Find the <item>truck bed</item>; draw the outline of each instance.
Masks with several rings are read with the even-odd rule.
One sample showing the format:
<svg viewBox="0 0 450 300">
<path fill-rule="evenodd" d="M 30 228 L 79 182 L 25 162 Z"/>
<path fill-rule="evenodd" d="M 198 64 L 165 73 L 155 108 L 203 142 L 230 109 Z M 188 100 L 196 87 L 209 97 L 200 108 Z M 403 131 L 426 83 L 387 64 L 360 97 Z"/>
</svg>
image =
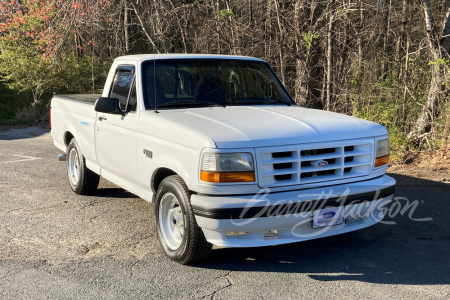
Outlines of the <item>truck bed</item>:
<svg viewBox="0 0 450 300">
<path fill-rule="evenodd" d="M 60 98 L 59 99 L 74 101 L 89 102 L 93 104 L 94 104 L 96 100 L 100 97 L 101 97 L 101 94 L 68 94 L 64 95 L 55 95 L 54 98 L 56 99 Z"/>
<path fill-rule="evenodd" d="M 95 126 L 96 112 L 94 109 L 94 103 L 102 95 L 96 94 L 72 94 L 70 95 L 55 95 L 52 100 L 52 135 L 54 140 L 54 144 L 61 150 L 65 152 L 68 142 L 65 138 L 65 132 L 70 132 L 75 135 L 79 146 L 83 155 L 88 163 L 96 163 L 95 146 Z"/>
</svg>

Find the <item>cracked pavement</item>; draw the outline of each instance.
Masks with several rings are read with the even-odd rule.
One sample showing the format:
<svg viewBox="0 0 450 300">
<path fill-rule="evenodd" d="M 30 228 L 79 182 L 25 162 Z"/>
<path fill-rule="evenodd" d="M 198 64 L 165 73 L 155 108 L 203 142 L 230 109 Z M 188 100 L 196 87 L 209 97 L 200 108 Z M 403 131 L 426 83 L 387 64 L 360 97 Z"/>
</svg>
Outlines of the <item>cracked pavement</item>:
<svg viewBox="0 0 450 300">
<path fill-rule="evenodd" d="M 53 146 L 51 137 L 44 129 L 9 132 L 0 136 L 0 299 L 175 299 L 316 299 L 320 298 L 373 299 L 450 299 L 450 276 L 448 270 L 450 263 L 450 222 L 448 204 L 450 200 L 450 185 L 417 178 L 411 180 L 404 175 L 392 175 L 403 182 L 395 195 L 420 202 L 413 216 L 417 218 L 431 217 L 433 221 L 417 222 L 410 220 L 407 213 L 397 215 L 391 219 L 396 225 L 379 224 L 363 230 L 333 237 L 288 245 L 261 248 L 231 249 L 215 247 L 209 260 L 193 266 L 182 266 L 167 259 L 159 246 L 154 224 L 153 205 L 102 179 L 97 194 L 88 197 L 75 195 L 70 189 L 64 163 L 57 160 L 58 150 Z M 2 163 L 16 159 L 18 155 L 39 158 L 32 160 Z"/>
</svg>

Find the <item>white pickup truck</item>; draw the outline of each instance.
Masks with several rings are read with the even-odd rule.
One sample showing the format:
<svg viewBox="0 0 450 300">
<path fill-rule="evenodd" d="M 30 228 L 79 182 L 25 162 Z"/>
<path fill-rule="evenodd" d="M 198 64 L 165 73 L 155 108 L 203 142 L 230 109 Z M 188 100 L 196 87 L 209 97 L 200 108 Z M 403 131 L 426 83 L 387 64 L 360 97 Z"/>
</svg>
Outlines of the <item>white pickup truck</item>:
<svg viewBox="0 0 450 300">
<path fill-rule="evenodd" d="M 212 55 L 134 55 L 117 58 L 112 65 L 102 95 L 55 95 L 51 104 L 51 131 L 55 146 L 65 153 L 59 160 L 66 160 L 70 186 L 75 193 L 83 195 L 97 190 L 100 176 L 154 204 L 157 233 L 161 244 L 168 257 L 183 264 L 193 263 L 207 257 L 214 245 L 229 247 L 253 247 L 290 243 L 339 234 L 367 227 L 380 221 L 384 215 L 384 206 L 392 200 L 396 181 L 385 174 L 389 159 L 388 131 L 379 124 L 344 115 L 297 106 L 274 72 L 264 60 L 248 57 Z"/>
</svg>

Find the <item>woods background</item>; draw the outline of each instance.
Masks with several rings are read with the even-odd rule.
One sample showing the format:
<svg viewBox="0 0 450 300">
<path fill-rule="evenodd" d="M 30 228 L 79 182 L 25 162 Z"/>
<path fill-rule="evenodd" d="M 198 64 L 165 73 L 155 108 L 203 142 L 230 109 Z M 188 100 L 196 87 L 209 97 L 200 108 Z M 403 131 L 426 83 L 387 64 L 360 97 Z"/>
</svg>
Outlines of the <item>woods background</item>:
<svg viewBox="0 0 450 300">
<path fill-rule="evenodd" d="M 308 107 L 331 110 L 379 122 L 389 129 L 395 160 L 405 161 L 412 150 L 447 147 L 450 131 L 450 60 L 450 0 L 298 0 L 294 1 L 276 0 L 123 0 L 108 1 L 88 0 L 77 1 L 0 0 L 0 124 L 13 124 L 23 122 L 35 122 L 48 118 L 48 103 L 54 93 L 98 93 L 102 87 L 112 60 L 119 55 L 146 53 L 209 53 L 247 55 L 265 59 L 272 65 L 298 104 Z"/>
</svg>

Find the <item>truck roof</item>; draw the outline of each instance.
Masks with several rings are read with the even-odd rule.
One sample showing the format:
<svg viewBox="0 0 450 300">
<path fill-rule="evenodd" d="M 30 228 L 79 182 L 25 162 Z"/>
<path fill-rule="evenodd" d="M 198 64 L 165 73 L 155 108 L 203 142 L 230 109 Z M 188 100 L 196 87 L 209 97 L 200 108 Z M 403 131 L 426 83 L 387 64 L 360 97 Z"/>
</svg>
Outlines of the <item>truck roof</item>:
<svg viewBox="0 0 450 300">
<path fill-rule="evenodd" d="M 141 54 L 137 55 L 132 55 L 117 57 L 116 60 L 128 60 L 143 61 L 157 59 L 155 60 L 178 59 L 220 59 L 247 60 L 251 60 L 265 62 L 264 60 L 257 58 L 245 56 L 224 55 L 208 54 Z"/>
</svg>

